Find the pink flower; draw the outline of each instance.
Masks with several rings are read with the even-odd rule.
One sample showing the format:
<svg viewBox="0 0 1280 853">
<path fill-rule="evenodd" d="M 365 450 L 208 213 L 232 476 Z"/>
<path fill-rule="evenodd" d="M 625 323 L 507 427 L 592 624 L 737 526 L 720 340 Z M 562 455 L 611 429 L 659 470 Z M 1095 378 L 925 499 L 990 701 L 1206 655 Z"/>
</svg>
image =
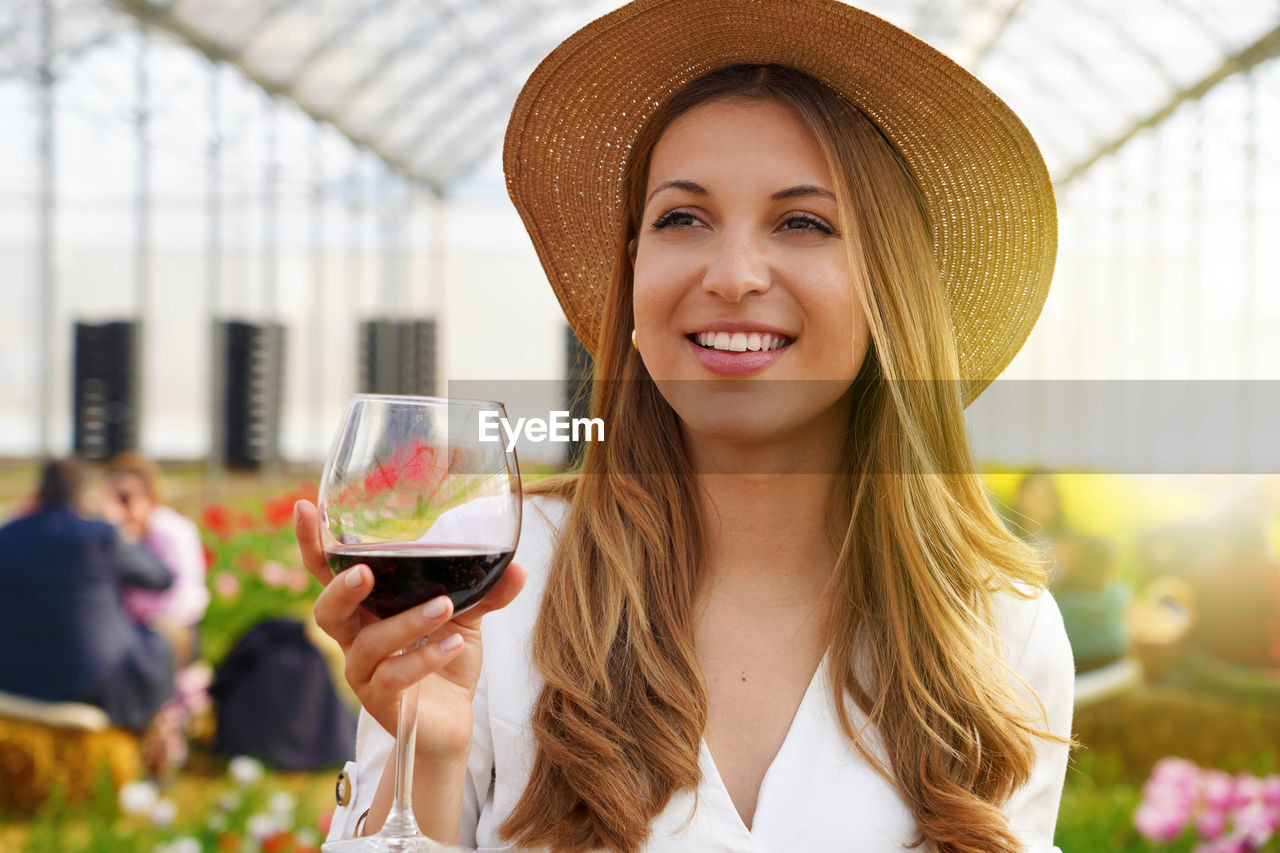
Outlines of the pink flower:
<svg viewBox="0 0 1280 853">
<path fill-rule="evenodd" d="M 216 578 L 214 582 L 215 591 L 220 597 L 228 599 L 233 599 L 240 593 L 240 581 L 235 575 L 229 572 L 222 572 Z"/>
<path fill-rule="evenodd" d="M 1212 840 L 1220 838 L 1226 829 L 1227 821 L 1227 810 L 1206 805 L 1197 816 L 1195 824 L 1197 831 L 1202 838 Z"/>
<path fill-rule="evenodd" d="M 1192 853 L 1251 853 L 1251 849 L 1242 839 L 1228 838 L 1210 841 L 1197 845 Z"/>
<path fill-rule="evenodd" d="M 1152 770 L 1148 784 L 1169 785 L 1183 789 L 1194 789 L 1198 782 L 1200 770 L 1194 763 L 1177 757 L 1167 757 L 1156 763 Z"/>
<path fill-rule="evenodd" d="M 1235 779 L 1235 785 L 1233 793 L 1231 809 L 1241 809 L 1253 802 L 1262 799 L 1263 781 L 1247 773 L 1240 773 Z"/>
<path fill-rule="evenodd" d="M 1265 777 L 1261 782 L 1261 790 L 1260 794 L 1263 801 L 1266 805 L 1274 809 L 1280 810 L 1280 774 Z"/>
<path fill-rule="evenodd" d="M 1143 836 L 1153 841 L 1171 842 L 1180 835 L 1187 822 L 1189 815 L 1176 801 L 1145 799 L 1136 811 L 1134 817 L 1135 826 Z"/>
<path fill-rule="evenodd" d="M 274 561 L 267 561 L 261 567 L 261 578 L 268 586 L 276 588 L 284 587 L 288 583 L 289 577 L 289 572 L 281 563 Z"/>
<path fill-rule="evenodd" d="M 1261 802 L 1254 802 L 1236 812 L 1234 816 L 1237 835 L 1241 836 L 1252 845 L 1249 849 L 1257 849 L 1262 847 L 1280 827 L 1280 811 L 1269 808 Z"/>
<path fill-rule="evenodd" d="M 1203 771 L 1201 778 L 1201 792 L 1205 802 L 1208 807 L 1215 810 L 1225 810 L 1231 808 L 1234 802 L 1235 780 L 1231 775 L 1221 771 L 1213 770 Z"/>
</svg>

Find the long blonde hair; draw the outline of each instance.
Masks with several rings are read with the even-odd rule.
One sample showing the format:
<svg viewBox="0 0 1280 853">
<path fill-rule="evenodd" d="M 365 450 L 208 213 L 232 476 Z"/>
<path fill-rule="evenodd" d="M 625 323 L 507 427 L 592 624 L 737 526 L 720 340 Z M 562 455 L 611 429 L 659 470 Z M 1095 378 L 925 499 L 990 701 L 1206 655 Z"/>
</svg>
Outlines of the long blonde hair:
<svg viewBox="0 0 1280 853">
<path fill-rule="evenodd" d="M 694 641 L 695 603 L 703 577 L 705 546 L 695 480 L 677 419 L 630 345 L 633 288 L 627 248 L 640 227 L 649 161 L 657 140 L 674 119 L 701 103 L 724 98 L 774 99 L 795 111 L 818 140 L 831 167 L 855 280 L 870 282 L 856 294 L 869 323 L 872 345 L 855 382 L 851 428 L 829 507 L 839 556 L 828 623 L 833 629 L 828 655 L 833 693 L 854 702 L 883 738 L 885 761 L 865 744 L 844 702 L 837 703 L 840 725 L 855 747 L 901 793 L 922 834 L 941 851 L 1011 853 L 1020 846 L 999 806 L 1031 775 L 1035 737 L 1051 737 L 1043 708 L 1027 709 L 999 653 L 992 603 L 998 591 L 1027 597 L 1045 586 L 1044 568 L 1033 552 L 1008 533 L 991 507 L 969 454 L 948 308 L 918 190 L 896 151 L 859 110 L 810 77 L 782 66 L 737 66 L 704 75 L 659 107 L 634 144 L 625 182 L 626 214 L 597 350 L 592 415 L 627 429 L 606 430 L 605 441 L 588 445 L 579 474 L 553 479 L 534 490 L 564 496 L 571 504 L 545 589 L 533 641 L 533 660 L 545 683 L 531 714 L 537 751 L 528 786 L 500 830 L 508 840 L 563 851 L 637 851 L 674 792 L 696 788 L 708 700 Z"/>
</svg>

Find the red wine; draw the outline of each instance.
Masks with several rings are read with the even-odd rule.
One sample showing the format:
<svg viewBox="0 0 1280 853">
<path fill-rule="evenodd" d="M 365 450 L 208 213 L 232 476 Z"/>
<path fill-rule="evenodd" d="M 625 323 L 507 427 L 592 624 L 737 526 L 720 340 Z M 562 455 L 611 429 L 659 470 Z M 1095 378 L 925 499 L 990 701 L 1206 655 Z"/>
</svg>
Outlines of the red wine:
<svg viewBox="0 0 1280 853">
<path fill-rule="evenodd" d="M 375 615 L 386 618 L 446 593 L 452 600 L 456 614 L 479 602 L 501 578 L 514 553 L 478 546 L 410 542 L 398 543 L 343 545 L 325 555 L 335 574 L 358 564 L 368 565 L 373 573 L 375 587 L 363 603 Z"/>
</svg>

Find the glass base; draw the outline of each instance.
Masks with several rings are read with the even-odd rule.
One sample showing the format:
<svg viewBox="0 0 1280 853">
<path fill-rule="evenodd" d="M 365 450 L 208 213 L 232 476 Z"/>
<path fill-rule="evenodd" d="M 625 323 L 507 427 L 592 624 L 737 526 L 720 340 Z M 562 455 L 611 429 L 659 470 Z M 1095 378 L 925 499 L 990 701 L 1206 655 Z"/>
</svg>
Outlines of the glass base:
<svg viewBox="0 0 1280 853">
<path fill-rule="evenodd" d="M 328 842 L 322 845 L 322 853 L 476 853 L 475 849 L 446 845 L 422 836 L 401 838 L 381 837 L 375 835 L 342 841 Z"/>
</svg>

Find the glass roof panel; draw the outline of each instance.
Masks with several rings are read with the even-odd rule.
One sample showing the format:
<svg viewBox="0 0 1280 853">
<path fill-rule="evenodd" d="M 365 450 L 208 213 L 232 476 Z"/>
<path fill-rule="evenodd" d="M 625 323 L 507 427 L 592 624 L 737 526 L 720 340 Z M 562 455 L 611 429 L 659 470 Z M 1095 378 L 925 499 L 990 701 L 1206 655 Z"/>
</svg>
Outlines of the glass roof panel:
<svg viewBox="0 0 1280 853">
<path fill-rule="evenodd" d="M 118 9 L 153 22 L 155 30 L 169 30 L 212 57 L 236 66 L 247 79 L 296 103 L 305 114 L 326 121 L 391 164 L 440 189 L 478 161 L 478 150 L 496 156 L 510 106 L 524 79 L 552 47 L 584 22 L 622 4 L 615 0 L 27 0 L 0 4 L 0 75 L 33 77 L 39 61 L 40 10 L 47 1 L 55 16 L 54 45 L 62 65 L 131 26 Z M 1274 31 L 1280 22 L 1280 5 L 1262 0 L 975 0 L 865 0 L 863 8 L 915 32 L 955 59 L 966 63 L 1022 117 L 1042 147 L 1055 175 L 1087 161 L 1223 67 L 1228 59 Z"/>
</svg>

